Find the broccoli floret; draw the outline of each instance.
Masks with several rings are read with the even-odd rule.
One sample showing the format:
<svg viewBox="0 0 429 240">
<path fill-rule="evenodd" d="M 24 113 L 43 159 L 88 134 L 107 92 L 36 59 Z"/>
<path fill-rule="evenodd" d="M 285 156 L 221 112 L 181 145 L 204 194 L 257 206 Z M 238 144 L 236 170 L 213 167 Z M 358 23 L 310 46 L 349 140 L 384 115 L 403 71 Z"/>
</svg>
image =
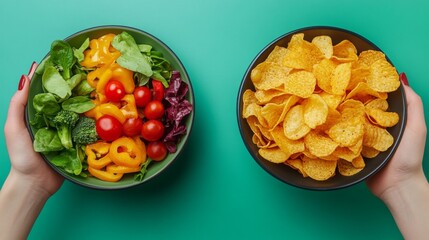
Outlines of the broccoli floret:
<svg viewBox="0 0 429 240">
<path fill-rule="evenodd" d="M 72 137 L 71 133 L 79 118 L 78 114 L 74 112 L 66 110 L 60 110 L 56 116 L 52 120 L 57 130 L 58 135 L 63 146 L 67 149 L 69 149 L 73 147 Z"/>
<path fill-rule="evenodd" d="M 98 135 L 96 131 L 96 124 L 94 119 L 87 117 L 81 116 L 83 117 L 80 117 L 76 125 L 72 131 L 72 138 L 75 143 L 81 145 L 85 145 L 90 144 L 95 142 L 99 139 Z"/>
</svg>

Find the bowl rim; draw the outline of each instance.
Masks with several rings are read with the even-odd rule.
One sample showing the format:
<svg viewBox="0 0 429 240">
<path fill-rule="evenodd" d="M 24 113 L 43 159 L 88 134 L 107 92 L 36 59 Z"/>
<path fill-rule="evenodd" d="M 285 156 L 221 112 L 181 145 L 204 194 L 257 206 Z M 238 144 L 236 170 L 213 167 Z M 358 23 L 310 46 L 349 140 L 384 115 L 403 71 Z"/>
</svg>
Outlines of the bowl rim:
<svg viewBox="0 0 429 240">
<path fill-rule="evenodd" d="M 187 126 L 187 134 L 182 137 L 180 141 L 183 141 L 182 147 L 175 152 L 175 157 L 168 163 L 157 171 L 157 172 L 141 181 L 136 181 L 130 184 L 115 186 L 100 186 L 86 183 L 71 177 L 66 173 L 62 171 L 52 164 L 43 153 L 39 153 L 46 163 L 57 173 L 69 181 L 80 186 L 86 187 L 91 189 L 108 191 L 109 190 L 118 190 L 132 188 L 148 182 L 161 174 L 175 162 L 182 154 L 183 150 L 187 144 L 193 128 L 195 115 L 195 96 L 190 77 L 183 63 L 174 51 L 166 44 L 161 40 L 153 35 L 143 30 L 133 27 L 122 25 L 100 25 L 98 26 L 90 27 L 76 32 L 63 39 L 65 41 L 85 33 L 97 30 L 107 29 L 107 28 L 127 31 L 127 30 L 140 33 L 147 36 L 157 42 L 171 54 L 177 61 L 183 70 L 180 74 L 186 77 L 189 90 L 188 89 L 189 98 L 193 100 L 191 113 L 187 116 L 189 122 L 189 126 Z M 28 110 L 28 99 L 24 112 L 25 124 L 33 142 L 34 140 L 34 135 L 31 129 Z M 50 50 L 42 59 L 42 61 L 50 55 Z M 36 74 L 35 72 L 31 79 L 33 79 Z"/>
<path fill-rule="evenodd" d="M 343 189 L 357 184 L 371 177 L 383 168 L 391 159 L 395 153 L 402 139 L 403 134 L 407 121 L 407 112 L 406 97 L 402 81 L 399 87 L 400 94 L 404 97 L 401 100 L 403 105 L 402 114 L 402 121 L 399 122 L 399 132 L 386 158 L 371 171 L 359 179 L 340 185 L 329 187 L 313 187 L 304 185 L 296 184 L 281 178 L 268 169 L 262 162 L 268 160 L 261 159 L 258 153 L 256 153 L 252 150 L 250 141 L 245 141 L 246 137 L 244 134 L 244 128 L 243 124 L 248 124 L 243 121 L 241 116 L 242 102 L 242 96 L 244 92 L 244 87 L 246 80 L 254 66 L 254 65 L 265 52 L 277 42 L 288 36 L 305 31 L 318 29 L 323 30 L 331 30 L 343 32 L 354 36 L 366 42 L 376 50 L 383 52 L 380 48 L 371 41 L 361 35 L 350 30 L 344 29 L 339 27 L 319 25 L 309 26 L 296 29 L 282 34 L 271 41 L 262 48 L 253 59 L 246 69 L 239 86 L 236 102 L 236 115 L 240 133 L 243 143 L 253 159 L 265 171 L 278 180 L 291 186 L 306 190 L 319 191 L 329 191 Z M 394 66 L 393 64 L 385 53 L 386 60 Z"/>
</svg>

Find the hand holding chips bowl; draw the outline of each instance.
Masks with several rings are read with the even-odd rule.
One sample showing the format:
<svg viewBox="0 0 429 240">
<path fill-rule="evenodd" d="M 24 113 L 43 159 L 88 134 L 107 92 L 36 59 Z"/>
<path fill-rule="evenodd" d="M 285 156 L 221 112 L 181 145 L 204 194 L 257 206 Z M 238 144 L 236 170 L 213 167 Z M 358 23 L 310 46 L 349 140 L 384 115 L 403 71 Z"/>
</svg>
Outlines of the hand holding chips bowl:
<svg viewBox="0 0 429 240">
<path fill-rule="evenodd" d="M 247 149 L 259 165 L 273 176 L 286 183 L 300 188 L 316 190 L 327 190 L 343 188 L 361 182 L 381 169 L 393 155 L 401 139 L 406 120 L 406 103 L 403 89 L 400 83 L 397 71 L 380 49 L 368 40 L 350 31 L 332 27 L 309 27 L 288 33 L 274 40 L 259 53 L 247 69 L 240 87 L 237 102 L 237 116 L 241 134 Z"/>
</svg>

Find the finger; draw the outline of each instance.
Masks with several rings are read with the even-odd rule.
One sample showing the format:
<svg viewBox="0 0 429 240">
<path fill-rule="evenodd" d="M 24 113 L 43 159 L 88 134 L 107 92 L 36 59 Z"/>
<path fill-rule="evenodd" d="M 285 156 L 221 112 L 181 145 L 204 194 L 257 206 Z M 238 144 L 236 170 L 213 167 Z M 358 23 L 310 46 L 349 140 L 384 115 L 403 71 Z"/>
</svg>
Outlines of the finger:
<svg viewBox="0 0 429 240">
<path fill-rule="evenodd" d="M 406 95 L 407 107 L 407 127 L 411 127 L 411 128 L 416 130 L 417 131 L 422 131 L 426 132 L 426 126 L 424 112 L 423 103 L 420 96 L 412 89 L 408 86 L 404 85 L 405 95 Z"/>
<path fill-rule="evenodd" d="M 9 133 L 13 135 L 17 133 L 22 129 L 25 129 L 24 113 L 27 102 L 30 82 L 28 77 L 25 75 L 21 75 L 24 82 L 21 90 L 19 90 L 15 93 L 11 99 L 9 106 L 8 113 L 5 126 L 5 133 Z"/>
<path fill-rule="evenodd" d="M 30 69 L 28 74 L 28 78 L 30 79 L 32 78 L 34 74 L 36 69 L 37 69 L 38 65 L 36 62 L 33 62 Z"/>
</svg>

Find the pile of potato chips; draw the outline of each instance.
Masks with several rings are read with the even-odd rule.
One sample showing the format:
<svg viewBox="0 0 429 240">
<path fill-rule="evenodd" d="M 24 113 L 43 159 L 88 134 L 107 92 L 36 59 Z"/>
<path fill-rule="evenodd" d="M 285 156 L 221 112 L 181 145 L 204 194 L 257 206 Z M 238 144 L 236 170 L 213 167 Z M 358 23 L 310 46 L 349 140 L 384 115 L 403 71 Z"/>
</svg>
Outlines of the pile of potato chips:
<svg viewBox="0 0 429 240">
<path fill-rule="evenodd" d="M 243 110 L 242 115 L 247 121 L 253 133 L 252 142 L 258 146 L 260 155 L 265 159 L 274 163 L 283 163 L 300 172 L 303 176 L 322 181 L 333 177 L 337 171 L 342 175 L 349 176 L 356 174 L 365 167 L 365 161 L 388 149 L 395 141 L 386 128 L 396 125 L 400 116 L 394 112 L 388 112 L 388 93 L 397 90 L 400 85 L 399 77 L 396 70 L 386 59 L 382 52 L 371 50 L 364 51 L 358 54 L 356 48 L 352 42 L 344 40 L 333 46 L 330 36 L 317 36 L 310 42 L 304 39 L 304 34 L 294 34 L 287 47 L 276 46 L 264 62 L 257 65 L 251 72 L 251 78 L 255 91 L 248 89 L 243 93 Z"/>
</svg>

